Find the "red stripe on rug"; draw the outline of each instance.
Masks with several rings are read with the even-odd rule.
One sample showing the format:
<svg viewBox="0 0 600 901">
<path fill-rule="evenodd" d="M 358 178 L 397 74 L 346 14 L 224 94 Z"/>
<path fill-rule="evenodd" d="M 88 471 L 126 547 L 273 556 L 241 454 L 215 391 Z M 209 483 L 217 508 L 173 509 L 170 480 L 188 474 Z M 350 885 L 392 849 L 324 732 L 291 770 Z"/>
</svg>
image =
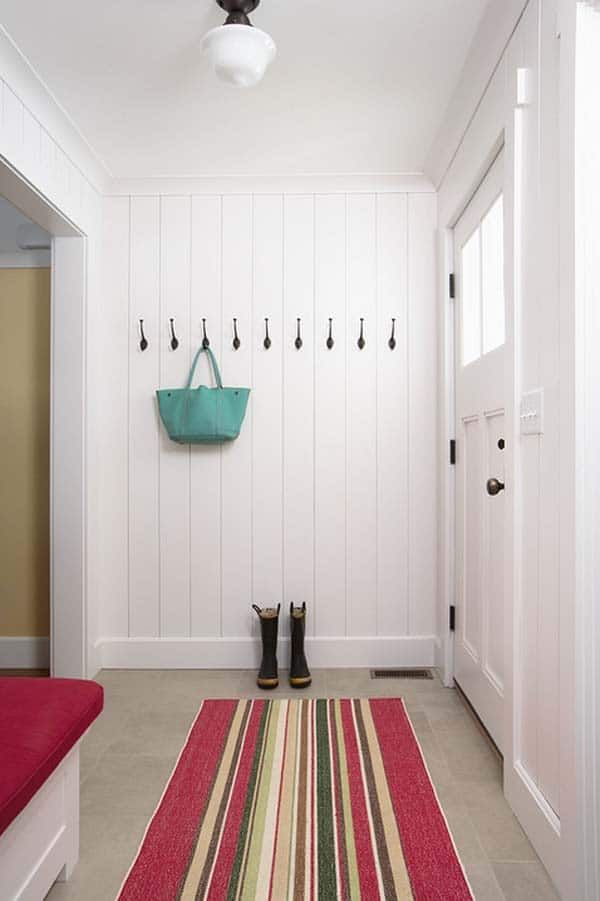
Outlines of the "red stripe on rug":
<svg viewBox="0 0 600 901">
<path fill-rule="evenodd" d="M 352 700 L 341 700 L 341 710 L 352 815 L 352 822 L 361 894 L 364 899 L 379 898 L 380 894 L 376 868 L 371 840 L 371 834 L 358 746 L 352 711 Z"/>
<path fill-rule="evenodd" d="M 210 796 L 211 788 L 238 701 L 205 701 L 192 729 L 167 789 L 151 822 L 134 865 L 119 894 L 119 901 L 173 901 L 177 894 L 182 874 L 186 869 L 202 815 Z M 210 743 L 203 740 L 207 734 L 211 736 Z"/>
<path fill-rule="evenodd" d="M 415 901 L 472 901 L 472 895 L 467 883 L 423 761 L 402 701 L 398 699 L 374 699 L 370 703 L 379 742 L 391 797 L 396 817 Z"/>
<path fill-rule="evenodd" d="M 226 819 L 215 865 L 207 895 L 207 901 L 220 901 L 227 897 L 227 892 L 235 859 L 241 824 L 245 807 L 261 720 L 265 702 L 257 699 L 254 703 L 240 757 L 240 761 Z"/>
</svg>

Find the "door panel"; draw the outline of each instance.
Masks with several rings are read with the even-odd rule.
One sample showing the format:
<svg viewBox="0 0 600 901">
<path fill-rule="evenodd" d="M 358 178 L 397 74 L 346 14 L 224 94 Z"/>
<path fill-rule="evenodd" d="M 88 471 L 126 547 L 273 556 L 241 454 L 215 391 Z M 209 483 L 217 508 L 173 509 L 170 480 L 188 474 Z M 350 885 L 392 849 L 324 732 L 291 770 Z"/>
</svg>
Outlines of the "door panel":
<svg viewBox="0 0 600 901">
<path fill-rule="evenodd" d="M 457 224 L 454 232 L 457 297 L 456 374 L 457 457 L 456 529 L 457 571 L 457 629 L 455 637 L 455 678 L 501 751 L 503 742 L 503 685 L 504 663 L 503 609 L 504 601 L 504 517 L 505 367 L 506 363 L 504 294 L 503 157 L 501 152 Z"/>
<path fill-rule="evenodd" d="M 464 557 L 463 568 L 464 590 L 461 637 L 464 645 L 476 662 L 479 657 L 479 649 L 481 618 L 480 604 L 481 572 L 481 557 L 478 538 L 481 530 L 481 506 L 479 498 L 479 487 L 482 477 L 481 460 L 480 421 L 477 417 L 463 421 L 464 472 L 465 476 L 463 483 L 464 497 L 464 511 L 462 519 L 462 528 L 464 544 Z"/>
<path fill-rule="evenodd" d="M 504 663 L 504 546 L 505 492 L 501 493 L 494 497 L 486 496 L 484 504 L 484 532 L 486 547 L 484 557 L 487 567 L 484 584 L 488 586 L 488 602 L 485 609 L 486 618 L 483 624 L 483 664 L 487 675 L 497 686 L 499 691 L 503 691 Z M 504 482 L 504 456 L 500 443 L 505 441 L 505 418 L 504 411 L 497 411 L 486 415 L 486 437 L 487 465 L 485 471 Z"/>
</svg>

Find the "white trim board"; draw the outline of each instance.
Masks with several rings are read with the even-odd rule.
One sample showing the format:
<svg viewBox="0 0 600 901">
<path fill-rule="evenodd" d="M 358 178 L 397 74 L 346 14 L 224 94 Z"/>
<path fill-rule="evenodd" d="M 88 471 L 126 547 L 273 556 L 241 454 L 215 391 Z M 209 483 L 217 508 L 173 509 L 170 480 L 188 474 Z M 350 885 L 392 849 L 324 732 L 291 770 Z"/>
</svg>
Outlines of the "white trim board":
<svg viewBox="0 0 600 901">
<path fill-rule="evenodd" d="M 376 193 L 435 193 L 435 188 L 430 179 L 421 173 L 317 173 L 300 175 L 239 175 L 134 178 L 112 178 L 106 193 L 107 196 L 169 196 L 243 194 L 293 194 Z"/>
<path fill-rule="evenodd" d="M 31 669 L 48 668 L 50 657 L 49 637 L 7 637 L 1 636 L 0 641 L 0 669 Z"/>
<path fill-rule="evenodd" d="M 517 27 L 529 0 L 503 0 L 503 3 L 489 3 L 472 45 L 458 84 L 446 114 L 428 155 L 425 166 L 425 172 L 437 188 L 441 185 L 466 134 L 500 62 L 512 35 Z"/>
<path fill-rule="evenodd" d="M 48 133 L 79 172 L 99 191 L 106 190 L 109 174 L 107 167 L 73 121 L 4 27 L 0 23 L 0 57 L 3 79 L 14 93 L 23 103 L 31 115 Z"/>
<path fill-rule="evenodd" d="M 173 669 L 192 668 L 201 669 L 222 668 L 243 669 L 256 668 L 260 662 L 260 640 L 256 638 L 183 638 L 179 639 L 141 638 L 102 638 L 96 644 L 101 668 L 160 669 Z M 310 666 L 314 668 L 329 667 L 335 668 L 352 667 L 425 667 L 434 665 L 435 635 L 410 637 L 322 638 L 306 638 L 306 651 Z M 278 645 L 278 660 L 281 667 L 287 667 L 289 656 L 289 639 L 280 639 Z"/>
</svg>

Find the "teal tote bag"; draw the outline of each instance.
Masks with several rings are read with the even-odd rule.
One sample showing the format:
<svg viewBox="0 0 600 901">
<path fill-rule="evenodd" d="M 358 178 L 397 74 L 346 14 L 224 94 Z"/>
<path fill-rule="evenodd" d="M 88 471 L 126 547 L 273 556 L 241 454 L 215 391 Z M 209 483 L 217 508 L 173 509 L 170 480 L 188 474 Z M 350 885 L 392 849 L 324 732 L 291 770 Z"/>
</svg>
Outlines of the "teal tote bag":
<svg viewBox="0 0 600 901">
<path fill-rule="evenodd" d="M 214 444 L 232 440 L 238 437 L 245 415 L 250 389 L 242 388 L 224 387 L 216 360 L 210 348 L 201 347 L 195 355 L 185 389 L 165 389 L 156 391 L 161 419 L 171 439 L 180 444 Z M 207 354 L 211 363 L 217 387 L 212 388 L 202 385 L 194 389 L 191 386 L 198 360 L 203 351 Z"/>
</svg>

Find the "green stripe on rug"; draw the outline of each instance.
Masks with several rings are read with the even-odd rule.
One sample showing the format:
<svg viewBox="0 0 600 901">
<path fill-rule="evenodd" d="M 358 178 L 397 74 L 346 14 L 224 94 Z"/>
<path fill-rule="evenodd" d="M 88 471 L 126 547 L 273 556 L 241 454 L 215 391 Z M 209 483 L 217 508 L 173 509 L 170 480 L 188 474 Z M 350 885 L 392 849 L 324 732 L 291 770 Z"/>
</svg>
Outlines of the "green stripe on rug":
<svg viewBox="0 0 600 901">
<path fill-rule="evenodd" d="M 280 702 L 275 705 L 268 702 L 271 707 L 271 715 L 269 719 L 265 751 L 258 789 L 258 794 L 254 814 L 251 838 L 247 858 L 247 865 L 242 888 L 241 897 L 244 901 L 253 901 L 257 896 L 257 886 L 262 845 L 264 840 L 266 811 L 270 793 L 275 747 L 278 725 L 282 706 Z"/>
<path fill-rule="evenodd" d="M 270 711 L 270 704 L 266 703 L 262 712 L 256 744 L 244 811 L 240 829 L 235 858 L 230 879 L 227 897 L 228 901 L 235 901 L 238 887 L 248 833 L 248 829 L 253 806 L 256 785 L 261 758 L 266 725 Z"/>
<path fill-rule="evenodd" d="M 317 775 L 317 812 L 318 834 L 318 898 L 327 901 L 337 896 L 337 884 L 335 858 L 334 830 L 329 736 L 327 706 L 327 700 L 318 700 L 316 704 Z"/>
</svg>

